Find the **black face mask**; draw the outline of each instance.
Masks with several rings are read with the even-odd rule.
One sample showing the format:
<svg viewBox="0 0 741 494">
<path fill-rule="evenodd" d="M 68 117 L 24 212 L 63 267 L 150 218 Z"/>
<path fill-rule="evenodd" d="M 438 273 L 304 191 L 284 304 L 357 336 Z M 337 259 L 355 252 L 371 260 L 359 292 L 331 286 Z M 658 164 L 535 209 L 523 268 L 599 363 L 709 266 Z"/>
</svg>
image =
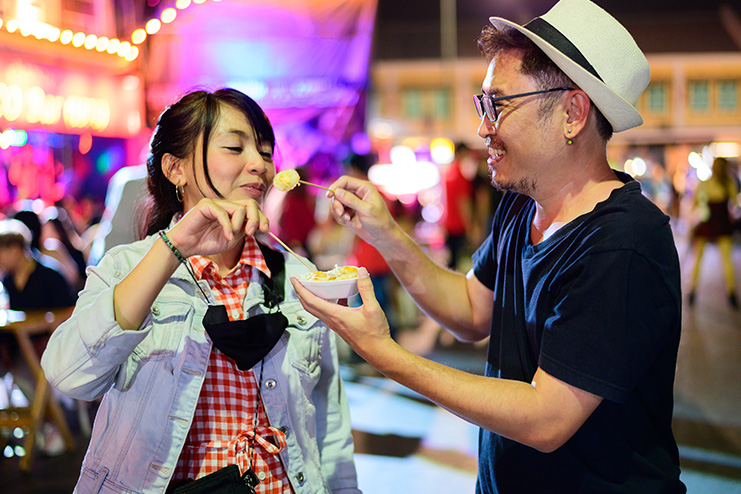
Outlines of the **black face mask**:
<svg viewBox="0 0 741 494">
<path fill-rule="evenodd" d="M 269 353 L 277 343 L 288 325 L 288 319 L 279 311 L 279 305 L 284 299 L 284 290 L 285 270 L 283 254 L 259 244 L 273 278 L 263 280 L 264 305 L 269 309 L 275 309 L 275 312 L 260 314 L 239 321 L 229 321 L 225 305 L 210 305 L 203 319 L 203 325 L 216 348 L 235 361 L 240 370 L 249 370 Z"/>
</svg>

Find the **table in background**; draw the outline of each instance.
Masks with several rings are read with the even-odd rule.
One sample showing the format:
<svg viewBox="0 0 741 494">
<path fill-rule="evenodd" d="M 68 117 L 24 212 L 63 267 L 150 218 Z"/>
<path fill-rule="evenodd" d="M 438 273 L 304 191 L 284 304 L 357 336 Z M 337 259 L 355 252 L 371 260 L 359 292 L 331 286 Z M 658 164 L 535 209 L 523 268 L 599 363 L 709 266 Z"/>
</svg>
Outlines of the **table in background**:
<svg viewBox="0 0 741 494">
<path fill-rule="evenodd" d="M 31 340 L 34 335 L 50 334 L 65 320 L 72 314 L 72 307 L 63 309 L 19 311 L 0 310 L 0 332 L 12 334 L 18 343 L 21 354 L 31 370 L 35 381 L 34 395 L 29 398 L 29 406 L 0 409 L 0 428 L 27 427 L 28 431 L 24 439 L 25 456 L 21 457 L 19 467 L 24 471 L 29 471 L 37 434 L 42 426 L 47 412 L 61 433 L 67 450 L 71 452 L 76 446 L 60 404 L 51 396 L 51 390 L 41 367 L 39 357 Z"/>
</svg>

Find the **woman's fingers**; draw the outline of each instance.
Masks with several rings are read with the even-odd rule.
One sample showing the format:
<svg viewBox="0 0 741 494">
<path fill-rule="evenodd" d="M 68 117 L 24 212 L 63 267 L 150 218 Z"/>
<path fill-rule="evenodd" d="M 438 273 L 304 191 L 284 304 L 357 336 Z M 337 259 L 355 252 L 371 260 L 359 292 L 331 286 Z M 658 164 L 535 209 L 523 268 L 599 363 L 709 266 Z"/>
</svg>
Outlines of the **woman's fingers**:
<svg viewBox="0 0 741 494">
<path fill-rule="evenodd" d="M 245 217 L 244 230 L 246 235 L 250 236 L 254 235 L 257 231 L 267 232 L 269 228 L 269 221 L 260 209 L 256 201 L 249 201 L 244 205 L 245 211 Z"/>
<path fill-rule="evenodd" d="M 173 238 L 177 238 L 182 245 L 184 255 L 191 255 L 196 254 L 209 255 L 225 251 L 232 247 L 245 235 L 252 236 L 258 229 L 266 232 L 269 228 L 269 221 L 255 200 L 234 201 L 203 199 L 188 212 L 173 229 Z"/>
</svg>

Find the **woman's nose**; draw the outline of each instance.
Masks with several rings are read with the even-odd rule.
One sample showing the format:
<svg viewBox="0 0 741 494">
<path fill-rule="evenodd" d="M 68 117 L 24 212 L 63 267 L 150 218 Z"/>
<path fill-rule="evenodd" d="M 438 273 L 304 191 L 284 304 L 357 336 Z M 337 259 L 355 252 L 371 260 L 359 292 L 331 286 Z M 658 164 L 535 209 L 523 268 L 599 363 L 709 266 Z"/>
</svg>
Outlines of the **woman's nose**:
<svg viewBox="0 0 741 494">
<path fill-rule="evenodd" d="M 246 166 L 249 171 L 255 173 L 263 174 L 268 170 L 268 165 L 265 159 L 261 153 L 255 149 L 253 149 L 248 153 Z"/>
</svg>

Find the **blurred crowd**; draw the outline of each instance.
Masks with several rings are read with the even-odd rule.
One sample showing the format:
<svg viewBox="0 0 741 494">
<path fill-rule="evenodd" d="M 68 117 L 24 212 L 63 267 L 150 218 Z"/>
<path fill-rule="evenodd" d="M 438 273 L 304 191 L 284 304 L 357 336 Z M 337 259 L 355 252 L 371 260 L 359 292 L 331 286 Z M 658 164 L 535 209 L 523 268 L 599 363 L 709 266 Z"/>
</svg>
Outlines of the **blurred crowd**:
<svg viewBox="0 0 741 494">
<path fill-rule="evenodd" d="M 78 198 L 70 194 L 53 207 L 33 200 L 18 201 L 0 212 L 0 218 L 17 219 L 29 229 L 29 259 L 59 272 L 74 294 L 84 286 L 86 265 L 97 263 L 108 248 L 138 238 L 137 225 L 146 206 L 145 166 L 123 167 L 109 180 L 104 202 L 89 195 Z M 387 205 L 399 223 L 443 265 L 464 272 L 470 268 L 472 253 L 488 234 L 493 214 L 502 194 L 490 185 L 485 154 L 459 142 L 451 163 L 439 165 L 440 181 L 435 187 L 440 216 L 434 223 L 425 217 L 420 202 L 386 195 Z M 289 192 L 271 191 L 266 207 L 272 231 L 288 245 L 314 262 L 319 269 L 326 270 L 342 264 L 367 266 L 374 280 L 379 299 L 386 309 L 395 333 L 424 326 L 425 319 L 396 282 L 385 262 L 372 246 L 355 237 L 351 231 L 336 224 L 329 214 L 330 201 L 322 189 L 300 185 Z M 671 176 L 661 163 L 651 163 L 644 173 L 636 177 L 646 195 L 671 217 L 675 232 L 687 239 L 692 251 L 717 242 L 717 235 L 706 236 L 701 246 L 697 243 L 695 234 L 702 215 L 708 216 L 710 209 L 726 211 L 730 228 L 720 240 L 724 250 L 741 240 L 741 200 L 738 192 L 741 181 L 737 160 L 723 160 L 724 166 L 702 181 L 691 167 L 680 168 Z M 351 155 L 328 176 L 325 167 L 306 166 L 297 169 L 303 180 L 328 186 L 342 173 L 367 179 L 369 169 L 375 162 L 374 155 Z M 729 295 L 734 295 L 733 269 L 726 267 Z M 9 269 L 0 255 L 0 270 L 7 285 Z M 699 261 L 694 268 L 689 284 L 695 288 L 699 274 Z M 724 205 L 708 207 L 708 183 L 715 201 L 721 201 Z M 12 309 L 7 298 L 8 290 L 4 285 L 0 305 Z M 725 187 L 713 188 L 716 179 L 722 176 Z"/>
<path fill-rule="evenodd" d="M 144 166 L 124 167 L 110 179 L 104 201 L 87 196 L 78 200 L 71 196 L 50 207 L 38 201 L 19 201 L 0 213 L 0 307 L 19 310 L 74 305 L 78 292 L 84 286 L 87 266 L 98 262 L 107 249 L 138 238 L 137 225 L 146 206 L 146 175 Z M 395 279 L 387 264 L 374 248 L 334 221 L 329 213 L 330 200 L 322 189 L 301 185 L 288 192 L 272 190 L 265 207 L 273 232 L 294 250 L 306 256 L 322 271 L 340 265 L 365 266 L 371 274 L 378 299 L 388 315 L 393 337 L 416 353 L 427 354 L 436 348 L 454 344 L 452 337 L 421 312 Z M 737 161 L 715 159 L 711 175 L 701 180 L 690 166 L 670 177 L 661 164 L 653 163 L 638 179 L 641 183 L 643 192 L 671 217 L 676 235 L 685 239 L 693 266 L 685 275 L 690 307 L 698 298 L 697 288 L 703 251 L 708 244 L 716 244 L 722 253 L 724 278 L 730 304 L 738 309 L 731 249 L 741 241 L 741 180 Z M 457 144 L 454 158 L 450 163 L 439 166 L 440 180 L 435 188 L 440 214 L 436 222 L 428 221 L 420 203 L 385 194 L 387 206 L 401 226 L 442 265 L 465 273 L 471 266 L 471 255 L 489 233 L 492 216 L 502 195 L 491 186 L 485 154 L 461 144 Z M 34 391 L 31 376 L 19 365 L 18 348 L 10 338 L 0 340 L 0 374 L 5 379 L 12 373 L 15 384 L 28 397 Z M 376 162 L 373 155 L 350 155 L 341 165 L 341 173 L 367 179 L 369 168 Z M 298 170 L 303 180 L 328 186 L 340 175 L 319 174 L 310 163 Z M 49 454 L 62 451 L 62 444 L 52 429 L 51 437 L 42 448 Z M 341 358 L 347 363 L 362 363 L 348 346 L 341 345 Z M 47 337 L 39 336 L 34 343 L 39 354 L 43 351 Z M 360 304 L 357 295 L 349 304 Z"/>
<path fill-rule="evenodd" d="M 0 217 L 19 220 L 28 228 L 31 235 L 29 253 L 31 259 L 60 273 L 75 294 L 85 284 L 85 266 L 97 263 L 108 248 L 138 238 L 137 225 L 146 205 L 145 170 L 143 166 L 123 167 L 109 180 L 105 201 L 96 199 L 91 195 L 68 195 L 56 205 L 46 206 L 39 201 L 19 201 L 1 212 Z M 443 265 L 464 272 L 470 267 L 472 253 L 488 234 L 493 213 L 502 194 L 490 185 L 485 153 L 458 143 L 453 161 L 439 166 L 440 180 L 435 188 L 441 213 L 434 223 L 426 219 L 420 202 L 386 195 L 387 205 L 399 223 Z M 330 201 L 322 189 L 300 186 L 288 192 L 272 191 L 265 209 L 272 221 L 272 231 L 289 246 L 307 257 L 323 270 L 344 264 L 366 266 L 372 275 L 380 301 L 386 309 L 394 332 L 424 327 L 426 320 L 396 282 L 385 262 L 374 248 L 335 223 L 329 214 Z M 726 234 L 721 242 L 725 250 L 741 237 L 741 201 L 738 193 L 740 180 L 737 160 L 725 160 L 725 166 L 703 181 L 691 167 L 678 168 L 674 175 L 669 174 L 661 163 L 653 163 L 637 178 L 645 194 L 670 216 L 676 233 L 687 238 L 692 251 L 716 241 L 714 234 L 700 246 L 694 240 L 700 214 L 708 214 L 706 185 L 722 175 L 731 184 L 720 198 L 731 225 L 730 237 Z M 329 186 L 341 173 L 367 179 L 369 169 L 375 162 L 374 155 L 351 155 L 340 165 L 340 172 L 328 177 L 325 167 L 308 165 L 297 169 L 304 180 Z M 734 295 L 733 269 L 725 266 L 729 295 Z M 698 261 L 689 281 L 694 288 L 700 275 Z M 9 307 L 5 288 L 0 299 L 2 307 Z M 8 268 L 0 259 L 0 268 L 6 280 Z"/>
</svg>

